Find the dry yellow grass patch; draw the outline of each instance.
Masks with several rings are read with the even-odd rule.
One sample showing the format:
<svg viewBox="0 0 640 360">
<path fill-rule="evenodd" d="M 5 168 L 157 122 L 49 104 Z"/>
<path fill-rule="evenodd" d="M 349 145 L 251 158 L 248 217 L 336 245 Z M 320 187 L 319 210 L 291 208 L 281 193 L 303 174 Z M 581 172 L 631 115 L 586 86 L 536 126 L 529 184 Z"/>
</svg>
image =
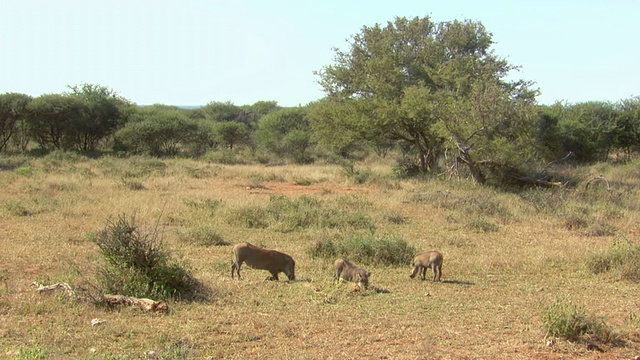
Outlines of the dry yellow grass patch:
<svg viewBox="0 0 640 360">
<path fill-rule="evenodd" d="M 337 166 L 293 166 L 219 165 L 189 160 L 157 160 L 137 158 L 89 160 L 56 166 L 34 159 L 30 174 L 0 171 L 0 344 L 0 354 L 23 359 L 26 353 L 47 354 L 42 358 L 135 359 L 149 357 L 149 351 L 164 359 L 251 358 L 301 359 L 358 358 L 397 359 L 564 358 L 632 358 L 640 353 L 636 335 L 640 329 L 637 284 L 621 281 L 611 274 L 594 275 L 584 265 L 591 254 L 608 249 L 614 236 L 588 237 L 582 231 L 567 230 L 560 216 L 538 212 L 517 195 L 473 187 L 463 181 L 451 183 L 390 179 L 390 167 L 372 163 L 361 165 L 372 172 L 368 181 L 358 185 Z M 208 302 L 170 303 L 171 311 L 163 316 L 124 308 L 112 310 L 60 296 L 36 294 L 30 283 L 67 282 L 77 286 L 91 284 L 100 254 L 86 234 L 102 229 L 109 219 L 121 214 L 136 215 L 141 226 L 153 227 L 159 219 L 163 239 L 171 253 L 211 290 Z M 443 283 L 409 279 L 409 258 L 406 266 L 364 267 L 372 273 L 370 290 L 352 293 L 352 285 L 335 285 L 332 279 L 331 260 L 309 258 L 308 249 L 323 236 L 348 233 L 350 229 L 322 229 L 311 227 L 282 233 L 273 227 L 251 228 L 228 221 L 237 209 L 266 206 L 274 195 L 295 198 L 304 194 L 339 207 L 347 199 L 361 203 L 360 208 L 374 223 L 376 234 L 397 234 L 418 249 L 438 249 L 444 253 Z M 540 317 L 541 308 L 559 297 L 566 297 L 607 321 L 622 336 L 623 345 L 604 344 L 604 354 L 560 339 L 548 348 Z M 180 238 L 181 232 L 207 225 L 232 244 L 243 241 L 283 251 L 295 257 L 297 282 L 264 282 L 267 272 L 244 268 L 245 281 L 230 279 L 231 246 L 201 246 Z M 619 232 L 637 238 L 639 210 L 625 209 L 623 215 L 609 219 Z M 90 326 L 93 318 L 107 320 L 101 326 Z"/>
</svg>

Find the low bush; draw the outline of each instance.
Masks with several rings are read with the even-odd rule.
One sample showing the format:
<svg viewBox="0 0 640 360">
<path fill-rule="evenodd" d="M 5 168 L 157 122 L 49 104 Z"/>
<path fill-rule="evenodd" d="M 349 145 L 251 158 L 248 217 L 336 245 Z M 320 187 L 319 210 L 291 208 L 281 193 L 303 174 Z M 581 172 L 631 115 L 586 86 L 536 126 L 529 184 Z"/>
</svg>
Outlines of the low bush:
<svg viewBox="0 0 640 360">
<path fill-rule="evenodd" d="M 100 267 L 97 276 L 104 292 L 112 294 L 158 299 L 195 299 L 201 289 L 199 282 L 185 269 L 172 259 L 170 255 L 164 248 L 157 228 L 150 232 L 141 232 L 135 222 L 135 215 L 128 219 L 123 214 L 114 221 L 109 220 L 105 228 L 92 236 L 92 240 L 98 245 L 105 261 L 104 266 Z"/>
<path fill-rule="evenodd" d="M 300 229 L 313 228 L 331 228 L 366 229 L 372 231 L 376 228 L 372 220 L 357 209 L 353 210 L 350 208 L 359 207 L 357 203 L 349 203 L 346 199 L 337 202 L 340 204 L 330 204 L 310 196 L 303 195 L 293 199 L 283 195 L 271 196 L 269 203 L 265 207 L 251 206 L 232 210 L 228 214 L 228 222 L 232 224 L 239 224 L 249 228 L 265 228 L 272 227 L 282 232 L 289 232 Z"/>
<path fill-rule="evenodd" d="M 570 341 L 575 341 L 580 340 L 583 336 L 588 335 L 593 339 L 604 342 L 608 342 L 612 340 L 612 332 L 605 322 L 603 318 L 599 318 L 589 314 L 583 309 L 564 299 L 556 299 L 554 303 L 544 308 L 542 314 L 542 322 L 548 335 L 560 337 L 564 338 Z"/>
<path fill-rule="evenodd" d="M 386 266 L 391 265 L 404 265 L 408 264 L 416 253 L 416 249 L 412 246 L 408 245 L 401 237 L 393 235 L 378 237 L 371 233 L 360 234 L 354 233 L 343 239 L 332 239 L 328 238 L 317 241 L 308 251 L 309 255 L 313 258 L 325 258 L 331 260 L 342 257 L 353 261 L 357 263 Z"/>
<path fill-rule="evenodd" d="M 606 251 L 595 254 L 587 260 L 587 266 L 594 274 L 598 274 L 611 271 L 617 271 L 622 279 L 628 280 L 636 282 L 640 282 L 640 243 L 637 241 L 633 241 L 621 235 L 614 239 L 611 247 Z"/>
</svg>

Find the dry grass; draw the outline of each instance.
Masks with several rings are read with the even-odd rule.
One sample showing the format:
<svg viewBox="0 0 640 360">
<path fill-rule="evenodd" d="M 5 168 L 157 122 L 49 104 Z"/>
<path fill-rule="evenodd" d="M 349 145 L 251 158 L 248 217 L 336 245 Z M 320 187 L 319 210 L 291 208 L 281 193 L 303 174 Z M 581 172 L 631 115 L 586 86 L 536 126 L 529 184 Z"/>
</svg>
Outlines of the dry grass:
<svg viewBox="0 0 640 360">
<path fill-rule="evenodd" d="M 594 254 L 609 249 L 615 235 L 591 236 L 583 229 L 569 229 L 565 222 L 571 215 L 606 224 L 630 238 L 637 239 L 640 210 L 637 206 L 640 177 L 633 167 L 609 169 L 616 191 L 625 192 L 616 206 L 607 203 L 607 195 L 600 201 L 546 212 L 519 195 L 478 188 L 462 181 L 450 183 L 390 179 L 390 167 L 370 162 L 357 168 L 368 170 L 367 182 L 353 181 L 338 165 L 291 166 L 219 165 L 188 160 L 116 159 L 91 160 L 82 158 L 73 163 L 29 159 L 30 168 L 0 170 L 0 354 L 14 359 L 142 359 L 151 357 L 167 359 L 242 359 L 246 358 L 311 359 L 349 358 L 408 359 L 571 358 L 630 359 L 639 354 L 640 315 L 637 283 L 621 280 L 616 273 L 593 274 L 585 265 Z M 97 247 L 87 235 L 103 228 L 111 217 L 136 213 L 139 223 L 151 227 L 160 219 L 163 238 L 172 254 L 211 290 L 207 301 L 171 303 L 168 315 L 150 314 L 124 308 L 112 310 L 62 296 L 38 294 L 30 283 L 68 282 L 75 286 L 95 284 L 95 268 L 101 259 Z M 372 272 L 371 289 L 354 293 L 352 285 L 334 285 L 330 261 L 310 258 L 307 251 L 320 238 L 359 229 L 310 227 L 284 232 L 275 227 L 245 227 L 228 220 L 242 208 L 267 206 L 272 195 L 295 197 L 305 194 L 337 206 L 356 206 L 374 221 L 376 234 L 396 234 L 418 249 L 439 249 L 444 253 L 443 284 L 409 279 L 410 266 L 388 267 L 364 266 Z M 540 312 L 559 298 L 568 299 L 595 316 L 604 317 L 619 341 L 597 344 L 603 352 L 592 350 L 586 343 L 561 340 L 549 348 Z M 213 246 L 183 238 L 204 229 L 215 234 L 223 244 L 244 241 L 290 253 L 296 260 L 298 281 L 263 282 L 267 272 L 245 268 L 243 281 L 230 279 L 231 246 Z M 102 326 L 90 326 L 93 318 L 107 320 Z M 343 204 L 348 194 L 356 205 Z"/>
</svg>

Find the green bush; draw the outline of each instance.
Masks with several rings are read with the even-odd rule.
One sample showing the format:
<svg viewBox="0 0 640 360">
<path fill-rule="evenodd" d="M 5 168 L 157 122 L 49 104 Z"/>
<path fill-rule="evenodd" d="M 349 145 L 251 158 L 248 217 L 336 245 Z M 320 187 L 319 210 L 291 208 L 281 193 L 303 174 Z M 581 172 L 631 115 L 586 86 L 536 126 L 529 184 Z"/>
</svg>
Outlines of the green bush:
<svg viewBox="0 0 640 360">
<path fill-rule="evenodd" d="M 636 282 L 640 282 L 640 242 L 630 240 L 623 236 L 618 236 L 613 240 L 613 244 L 608 251 L 600 252 L 594 255 L 587 260 L 587 265 L 594 274 L 598 274 L 611 271 L 616 271 L 620 273 L 620 278 Z"/>
<path fill-rule="evenodd" d="M 175 262 L 164 248 L 157 228 L 150 232 L 141 232 L 135 223 L 135 215 L 128 219 L 122 214 L 116 221 L 109 221 L 106 227 L 93 236 L 93 240 L 99 247 L 106 264 L 98 270 L 98 279 L 102 286 L 104 291 L 108 293 L 129 296 L 159 299 L 194 299 L 201 289 L 197 280 L 191 276 L 189 272 Z"/>
<path fill-rule="evenodd" d="M 548 335 L 556 336 L 564 338 L 570 341 L 576 341 L 581 339 L 584 335 L 588 335 L 600 341 L 607 342 L 611 341 L 612 335 L 611 331 L 602 318 L 597 318 L 585 312 L 585 310 L 574 305 L 569 301 L 562 299 L 556 299 L 554 303 L 544 308 L 542 314 L 542 322 Z"/>
<path fill-rule="evenodd" d="M 404 265 L 408 264 L 416 253 L 416 249 L 412 246 L 408 245 L 401 237 L 393 235 L 378 237 L 370 233 L 362 234 L 354 233 L 343 239 L 323 239 L 318 241 L 308 250 L 309 254 L 312 258 L 325 258 L 331 260 L 336 258 L 343 257 L 362 264 L 387 266 L 388 265 Z"/>
<path fill-rule="evenodd" d="M 262 228 L 273 227 L 282 232 L 287 232 L 314 227 L 319 228 L 341 228 L 374 230 L 375 226 L 370 218 L 358 210 L 350 209 L 361 206 L 352 199 L 344 198 L 334 204 L 329 204 L 313 197 L 303 195 L 293 199 L 283 195 L 270 196 L 270 202 L 264 207 L 251 206 L 230 211 L 228 217 L 229 223 L 243 225 L 249 228 Z"/>
</svg>

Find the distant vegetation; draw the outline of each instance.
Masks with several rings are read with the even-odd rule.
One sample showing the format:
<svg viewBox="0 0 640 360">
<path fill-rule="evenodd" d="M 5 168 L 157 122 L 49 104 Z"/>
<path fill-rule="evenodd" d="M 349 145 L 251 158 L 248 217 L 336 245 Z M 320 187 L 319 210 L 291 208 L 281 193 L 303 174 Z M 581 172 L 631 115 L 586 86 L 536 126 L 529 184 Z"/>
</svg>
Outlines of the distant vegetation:
<svg viewBox="0 0 640 360">
<path fill-rule="evenodd" d="M 316 72 L 327 97 L 301 107 L 285 108 L 270 100 L 239 106 L 229 102 L 212 102 L 200 107 L 181 107 L 164 105 L 138 106 L 111 89 L 97 84 L 70 85 L 69 92 L 32 97 L 17 93 L 0 94 L 0 154 L 22 153 L 39 154 L 57 150 L 74 151 L 94 156 L 107 153 L 122 156 L 145 154 L 157 157 L 194 157 L 225 164 L 242 163 L 272 164 L 325 162 L 340 163 L 362 159 L 372 152 L 383 157 L 393 153 L 397 164 L 393 172 L 399 177 L 428 176 L 469 177 L 479 184 L 488 183 L 501 186 L 561 186 L 565 180 L 547 170 L 550 163 L 585 164 L 601 161 L 627 161 L 640 150 L 640 97 L 623 99 L 618 102 L 557 103 L 549 106 L 536 104 L 537 89 L 527 80 L 507 81 L 506 76 L 516 67 L 492 52 L 492 36 L 481 23 L 472 21 L 433 22 L 426 18 L 398 18 L 384 25 L 366 26 L 354 36 L 347 51 L 336 50 L 336 61 Z"/>
</svg>

